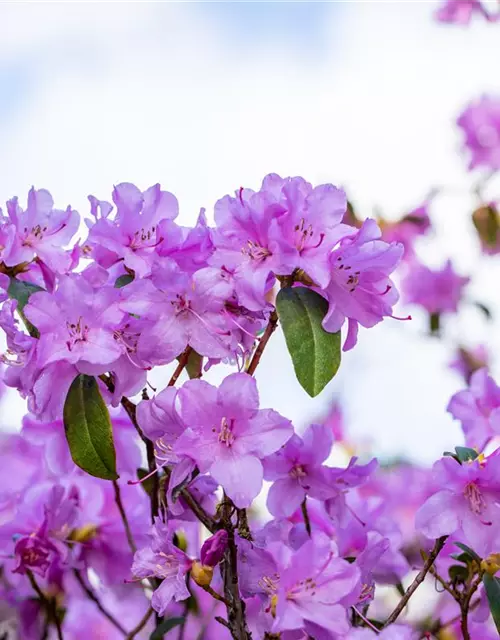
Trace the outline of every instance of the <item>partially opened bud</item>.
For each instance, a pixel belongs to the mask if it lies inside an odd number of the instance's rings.
[[[197,561],[192,563],[191,572],[191,576],[193,579],[199,586],[204,587],[209,586],[212,580],[213,574],[213,567],[205,565]]]
[[[226,530],[219,530],[212,536],[205,541],[201,549],[201,561],[203,565],[207,565],[213,567],[215,567],[221,560],[227,547],[228,541],[228,535]]]
[[[486,558],[482,560],[481,565],[481,569],[490,575],[495,575],[500,569],[500,553],[495,553],[490,555]]]
[[[480,206],[472,215],[473,222],[478,234],[484,252],[491,254],[497,253],[500,248],[500,221],[498,212],[494,204]]]

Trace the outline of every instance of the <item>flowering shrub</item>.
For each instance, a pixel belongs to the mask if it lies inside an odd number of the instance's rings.
[[[0,593],[22,639],[138,638],[307,640],[347,639],[495,638],[500,627],[500,529],[500,389],[488,371],[489,357],[484,345],[469,349],[459,345],[453,367],[464,376],[466,387],[449,399],[448,412],[461,423],[465,445],[443,454],[430,471],[406,463],[387,465],[351,456],[346,466],[332,466],[330,453],[348,440],[339,407],[300,434],[288,418],[260,403],[257,370],[275,330],[281,327],[298,381],[310,397],[321,393],[337,372],[343,356],[378,323],[412,319],[396,315],[399,281],[404,299],[428,315],[432,334],[439,335],[464,303],[464,289],[471,279],[455,272],[450,261],[436,270],[420,259],[417,244],[433,225],[429,210],[437,193],[396,221],[359,219],[343,190],[330,184],[313,186],[301,177],[284,178],[270,173],[257,191],[242,187],[216,202],[213,227],[202,210],[193,228],[178,225],[178,199],[157,184],[143,191],[129,182],[115,185],[110,202],[89,195],[89,214],[82,217],[70,207],[56,210],[49,191],[32,188],[25,203],[12,198],[0,216],[0,324],[6,339],[0,387],[14,387],[29,407],[19,434],[4,436],[0,453]],[[498,101],[485,97],[460,117],[472,168],[500,169],[500,122]],[[484,201],[472,217],[484,255],[498,254],[499,226],[495,202]],[[447,1],[437,14],[441,21],[467,23],[474,13],[496,20],[479,2]],[[441,588],[422,616],[404,616],[408,602],[425,578]],[[223,363],[234,369],[216,387],[205,380],[207,371]],[[147,374],[168,365],[171,377],[165,388],[152,388]],[[254,509],[267,481],[267,521]]]

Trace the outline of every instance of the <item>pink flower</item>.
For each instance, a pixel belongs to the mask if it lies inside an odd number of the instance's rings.
[[[462,25],[467,25],[475,14],[483,16],[487,21],[495,21],[497,16],[488,12],[486,8],[480,0],[444,0],[442,4],[435,14],[438,21],[446,23],[452,23]]]
[[[454,270],[451,261],[448,260],[442,270],[433,270],[415,261],[409,265],[408,272],[403,281],[403,294],[407,303],[419,305],[427,310],[429,314],[439,314],[445,312],[456,313],[465,287],[469,281],[468,277],[459,276]]]
[[[291,437],[293,430],[291,422],[272,410],[259,410],[259,401],[256,381],[246,373],[235,373],[225,378],[218,389],[201,380],[192,380],[185,383],[179,392],[181,418],[188,427],[175,443],[174,452],[193,458],[202,473],[208,472],[220,484],[238,508],[247,507],[262,489],[263,472],[262,459],[278,450]]]
[[[500,98],[485,95],[467,107],[457,120],[458,126],[462,129],[465,136],[465,146],[470,155],[469,170],[479,167],[493,171],[500,170]]]
[[[468,461],[461,464],[452,457],[445,457],[435,463],[433,470],[434,479],[438,490],[418,510],[415,520],[416,528],[429,538],[436,538],[462,531],[465,537],[465,541],[482,556],[495,550],[495,529],[493,525],[500,517],[500,449],[497,450],[487,458],[480,456],[474,460]]]
[[[490,440],[500,433],[500,389],[489,375],[487,369],[483,368],[475,372],[471,377],[469,389],[458,392],[450,400],[447,409],[455,418],[461,421],[466,440],[467,446],[475,447],[481,452]]]

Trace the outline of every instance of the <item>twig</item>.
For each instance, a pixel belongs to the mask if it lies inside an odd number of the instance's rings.
[[[129,546],[133,554],[136,554],[137,549],[131,530],[130,526],[123,504],[121,497],[121,493],[120,488],[117,481],[113,479],[113,484],[115,497],[115,501],[119,510],[121,518],[123,522],[126,535]]]
[[[437,572],[434,566],[430,567],[429,572],[435,579],[443,588],[446,591],[454,598],[456,599],[456,595],[455,592],[448,584]]]
[[[461,629],[463,637],[463,640],[470,640],[470,634],[468,628],[468,616],[470,608],[470,601],[473,595],[477,590],[481,583],[482,577],[482,572],[479,572],[474,582],[473,581],[463,598],[464,599],[460,602],[461,614]]]
[[[225,627],[230,630],[231,628],[229,624],[225,619],[220,616],[215,616],[215,620]]]
[[[373,630],[376,634],[380,633],[378,628],[374,625],[354,606],[352,608],[353,610],[365,624],[367,626]]]
[[[153,609],[150,607],[144,616],[133,630],[126,636],[126,640],[133,640],[142,630],[146,625],[150,618],[153,613]]]
[[[436,540],[435,544],[423,566],[422,570],[417,575],[394,610],[387,619],[382,627],[383,629],[394,623],[406,606],[410,598],[424,580],[426,576],[446,542],[447,536],[443,536]]]
[[[271,336],[277,327],[278,321],[278,317],[277,313],[274,309],[271,314],[266,328],[255,351],[246,371],[249,375],[253,375],[259,363],[266,346]]]
[[[237,509],[237,527],[240,537],[244,538],[252,542],[253,538],[248,521],[248,517],[246,509]]]
[[[301,507],[301,508],[303,516],[305,527],[310,538],[312,534],[312,532],[311,525],[308,512],[307,509],[307,499],[306,496],[302,502]]]
[[[32,572],[28,570],[27,574],[30,584],[38,596],[46,611],[47,621],[53,622],[54,626],[55,626],[58,640],[64,640],[60,620],[57,613],[57,604],[55,598],[47,598],[39,586]]]
[[[176,384],[177,380],[187,364],[192,349],[188,346],[179,358],[179,362],[167,386],[173,386]]]
[[[96,595],[92,589],[85,581],[80,571],[76,569],[73,569],[73,573],[77,581],[89,599],[93,602],[104,617],[117,629],[125,636],[127,635],[127,631],[125,629],[115,617],[105,609]]]
[[[187,488],[186,488],[181,491],[180,495],[189,507],[197,517],[200,521],[210,532],[214,533],[218,528],[216,521],[209,515],[192,495]]]
[[[227,606],[229,606],[229,604],[227,600],[222,596],[215,591],[214,590],[210,585],[207,585],[202,587],[204,591],[205,591],[209,594],[216,600],[222,603]]]

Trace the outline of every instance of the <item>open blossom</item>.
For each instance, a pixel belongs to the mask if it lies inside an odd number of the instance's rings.
[[[389,276],[400,262],[404,249],[400,243],[389,244],[381,240],[381,231],[374,220],[368,219],[363,224],[360,230],[353,234],[344,238],[330,256],[331,280],[325,291],[329,304],[328,312],[323,321],[323,326],[327,332],[338,332],[348,318],[349,328],[344,350],[351,349],[356,343],[359,323],[365,327],[371,327],[383,320],[385,316],[392,317],[392,308],[399,298],[398,292]]]
[[[478,345],[475,347],[470,349],[463,347],[459,347],[456,353],[456,357],[449,365],[449,367],[459,373],[464,379],[467,384],[470,384],[472,375],[478,370],[483,368],[488,369],[490,364],[490,355],[486,346],[484,345]]]
[[[470,155],[469,169],[480,167],[487,170],[496,171],[500,169],[500,98],[484,95],[480,99],[468,106],[466,110],[461,114],[457,121],[458,126],[462,129],[465,137],[465,146]]]
[[[443,269],[433,270],[417,262],[412,263],[403,282],[403,295],[407,303],[419,305],[427,310],[429,314],[439,314],[445,312],[456,313],[463,294],[463,290],[469,281],[469,277],[462,277],[454,271],[451,261],[447,261]]]
[[[210,262],[233,272],[239,301],[250,310],[259,310],[266,306],[265,295],[272,285],[275,275],[289,275],[296,269],[303,269],[314,282],[323,287],[328,283],[329,275],[328,254],[342,236],[349,232],[349,227],[341,223],[346,207],[345,193],[331,185],[322,185],[315,188],[301,178],[281,178],[275,174],[270,174],[264,179],[260,192],[242,188],[234,197],[226,196],[217,202],[215,209],[216,230],[214,234],[215,253]]]
[[[238,507],[247,507],[262,489],[263,473],[262,459],[278,450],[291,437],[293,430],[292,423],[271,409],[259,410],[259,400],[256,381],[246,373],[236,373],[225,378],[218,389],[201,380],[190,380],[179,390],[180,416],[188,428],[178,439],[174,449],[176,453],[191,457],[197,464],[202,473],[209,472]]]
[[[488,442],[494,437],[500,434],[500,389],[488,372],[485,367],[472,374],[468,389],[458,392],[451,398],[447,408],[453,417],[461,421],[466,440],[466,444],[471,447],[476,447],[479,451],[483,450]]]
[[[481,554],[486,554],[495,550],[495,531],[493,524],[497,522],[500,516],[500,449],[487,457],[481,456],[473,460],[461,464],[451,457],[445,457],[435,463],[433,473],[438,490],[425,502],[416,514],[416,528],[429,538],[436,538],[462,531],[466,542]]]
[[[116,214],[111,218],[112,205],[91,196],[92,213],[96,219],[95,223],[90,223],[90,230],[87,245],[91,250],[91,254],[98,263],[107,268],[122,259],[127,268],[134,271],[140,278],[150,273],[152,259],[156,248],[163,240],[159,227],[160,221],[176,219],[178,212],[177,199],[170,193],[162,190],[158,183],[142,193],[134,184],[122,183],[114,187],[113,200],[116,206]]]
[[[270,512],[277,517],[289,517],[298,508],[307,495],[320,499],[328,498],[335,494],[336,490],[330,483],[326,468],[322,464],[330,454],[333,441],[333,436],[330,429],[322,425],[313,424],[307,430],[302,438],[294,434],[279,451],[264,460],[264,476],[266,480],[275,480],[268,493],[267,505]]]
[[[64,248],[70,241],[78,229],[79,223],[79,214],[69,207],[65,210],[54,209],[54,202],[49,192],[44,189],[36,190],[32,188],[28,195],[28,202],[26,210],[22,209],[18,203],[18,199],[14,198],[7,203],[7,211],[8,217],[3,217],[4,221],[9,221],[15,232],[5,230],[8,240],[2,259],[7,266],[12,266],[31,261],[36,257],[57,273],[65,273],[69,268],[72,261],[70,254]],[[5,245],[5,239],[0,244]]]
[[[480,0],[443,0],[442,4],[436,12],[436,17],[440,22],[457,24],[462,25],[468,25],[474,15],[480,16],[489,21],[493,21],[496,19],[495,14],[490,13],[486,7],[484,2]]]
[[[154,591],[151,602],[152,606],[160,615],[164,614],[166,609],[172,600],[179,601],[188,598],[190,594],[186,584],[186,575],[191,568],[192,562],[186,554],[173,544],[173,532],[169,526],[157,519],[152,529],[150,546],[138,550],[135,555],[131,570],[133,575],[138,578],[147,578],[156,577],[162,580],[160,586]]]
[[[412,210],[407,213],[400,219],[395,222],[391,222],[384,220],[377,220],[382,231],[382,236],[383,240],[390,243],[395,242],[401,243],[404,248],[404,259],[407,260],[414,256],[414,246],[417,239],[425,234],[431,228],[431,221],[429,215],[429,208],[436,193],[434,190],[421,205]]]

